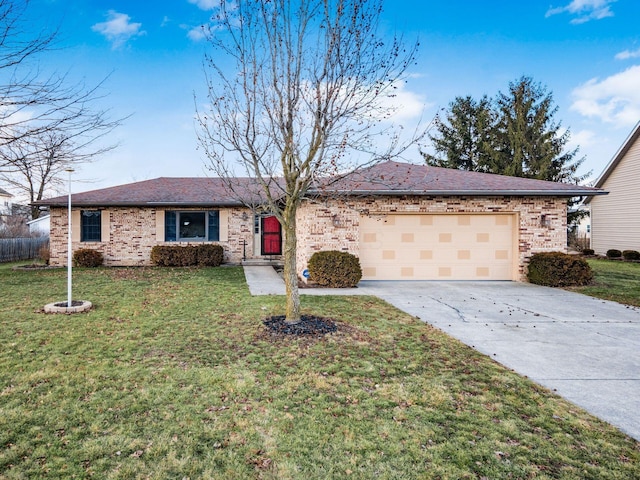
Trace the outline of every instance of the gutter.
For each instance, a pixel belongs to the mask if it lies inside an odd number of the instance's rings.
[[[329,196],[334,195],[341,196],[380,196],[384,195],[393,196],[483,196],[487,197],[498,196],[513,196],[517,197],[530,196],[557,196],[566,197],[585,196],[606,195],[610,192],[600,189],[568,189],[566,190],[464,190],[432,190],[426,191],[404,190],[354,190],[346,192],[334,191],[320,192],[316,191],[308,193],[313,195],[324,196]]]

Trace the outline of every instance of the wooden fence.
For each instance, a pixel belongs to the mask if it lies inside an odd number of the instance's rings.
[[[38,258],[41,247],[48,247],[49,243],[49,237],[36,237],[34,238],[22,238],[0,239],[0,263],[25,260]]]

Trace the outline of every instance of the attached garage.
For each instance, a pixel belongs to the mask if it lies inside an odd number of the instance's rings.
[[[360,223],[360,258],[364,280],[514,280],[517,276],[516,255],[517,236],[517,214],[382,214],[361,216]]]

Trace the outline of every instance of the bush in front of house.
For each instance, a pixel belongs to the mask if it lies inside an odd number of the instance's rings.
[[[362,277],[362,271],[358,257],[347,252],[333,251],[321,251],[313,254],[308,263],[309,279],[313,282],[319,285],[334,288],[344,288],[355,287]]]
[[[622,253],[620,250],[616,249],[609,249],[608,251],[607,249],[606,256],[608,258],[620,258],[622,257]]]
[[[595,251],[592,249],[587,248],[582,250],[582,254],[585,256],[593,256],[595,255]]]
[[[38,258],[42,261],[47,265],[49,265],[50,261],[50,250],[49,245],[43,245],[38,251]]]
[[[630,260],[635,261],[640,260],[640,252],[633,250],[625,250],[623,251],[622,252],[622,257],[626,260]]]
[[[104,261],[104,257],[102,252],[92,249],[82,248],[75,251],[73,255],[74,264],[79,267],[87,267],[91,268],[101,266]]]
[[[546,252],[534,254],[530,259],[527,276],[529,281],[535,284],[556,287],[575,286],[588,285],[593,279],[593,272],[586,260],[574,255],[570,255],[560,252]]]
[[[154,265],[161,266],[219,266],[223,260],[223,250],[222,246],[215,244],[203,244],[201,245],[189,245],[185,246],[173,245],[158,245],[153,247],[151,253],[151,261]]]
[[[197,259],[198,265],[205,266],[218,266],[222,264],[223,260],[223,250],[222,246],[215,244],[204,244],[197,247]]]

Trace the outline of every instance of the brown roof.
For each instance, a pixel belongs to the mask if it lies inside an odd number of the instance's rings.
[[[79,193],[72,194],[72,205],[77,206],[93,207],[104,206],[241,206],[239,195],[225,185],[221,178],[192,177],[176,178],[161,177],[159,178]],[[235,186],[237,191],[248,192],[249,198],[259,203],[257,184],[253,179],[239,178]],[[66,195],[36,202],[43,205],[60,206],[67,205],[68,197]]]
[[[513,177],[389,161],[343,176],[322,182],[310,192],[319,195],[337,193],[357,195],[470,195],[491,196],[500,195],[529,196],[579,196],[605,194],[604,190],[576,185]],[[160,178],[80,193],[72,194],[72,205],[77,206],[240,206],[238,191],[247,192],[242,198],[250,197],[252,203],[259,203],[261,196],[258,184],[252,178],[236,178],[235,193],[219,178]],[[41,205],[64,206],[68,200],[67,195],[37,202]]]
[[[476,172],[388,161],[350,174],[341,179],[325,181],[325,187],[318,187],[318,193],[347,192],[357,195],[369,194],[374,195],[388,194],[393,195],[417,194],[424,195],[477,195],[486,196],[490,195],[541,196],[567,196],[565,197],[605,194],[604,190],[570,184]]]

